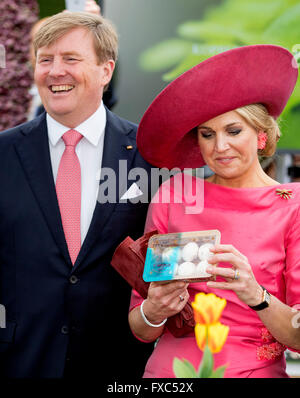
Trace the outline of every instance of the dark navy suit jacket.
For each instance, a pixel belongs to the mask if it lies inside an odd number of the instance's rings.
[[[0,375],[15,378],[38,378],[87,377],[100,380],[104,377],[138,377],[142,375],[146,359],[152,349],[152,345],[139,342],[131,334],[128,324],[128,312],[131,288],[111,266],[110,261],[117,245],[128,235],[135,239],[142,235],[148,205],[143,203],[97,203],[88,233],[75,264],[72,266],[65,239],[57,200],[50,158],[45,112],[32,121],[0,133],[0,302],[6,308],[6,328],[0,329]],[[136,125],[118,117],[107,110],[107,123],[105,133],[102,167],[109,167],[119,174],[119,159],[127,160],[128,171],[135,167],[142,167],[149,172],[150,166],[141,157],[136,148]],[[118,197],[125,193],[116,191]]]

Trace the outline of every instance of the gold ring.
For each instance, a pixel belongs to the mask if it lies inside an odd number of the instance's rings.
[[[234,274],[234,278],[232,279],[237,280],[240,278],[240,274],[238,269],[236,269]]]

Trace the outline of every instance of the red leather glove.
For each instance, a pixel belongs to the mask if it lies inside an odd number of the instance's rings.
[[[111,263],[114,268],[129,284],[136,291],[145,299],[147,298],[149,284],[143,280],[143,272],[147,249],[148,241],[151,236],[158,233],[158,231],[152,231],[147,233],[135,241],[129,237],[122,241],[115,251]],[[180,337],[188,333],[193,332],[195,324],[193,313],[192,305],[188,302],[187,303],[181,312],[169,318],[166,323],[166,326],[175,337]]]

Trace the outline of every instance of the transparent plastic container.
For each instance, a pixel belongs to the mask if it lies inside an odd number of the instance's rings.
[[[217,230],[209,230],[205,231],[199,231],[153,235],[149,240],[148,245],[144,269],[143,278],[145,282],[160,281],[183,280],[191,282],[196,282],[214,280],[216,277],[206,272],[206,266],[211,265],[207,261],[213,254],[209,249],[216,244],[220,243],[221,233]]]

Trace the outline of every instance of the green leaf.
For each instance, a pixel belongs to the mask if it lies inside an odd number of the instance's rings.
[[[226,25],[230,27],[244,30],[250,32],[260,33],[276,18],[281,14],[290,6],[291,2],[284,0],[245,0],[241,1],[235,0],[227,0],[222,4],[209,10],[206,14],[204,20],[219,24]]]
[[[173,371],[174,373],[177,378],[198,378],[197,373],[195,369],[191,363],[187,360],[185,359],[181,360],[175,357],[173,361]]]
[[[192,51],[192,43],[185,40],[179,39],[172,39],[163,41],[148,49],[142,53],[139,59],[139,64],[141,68],[147,71],[159,71],[173,67],[175,65],[183,59],[188,53]]]
[[[232,26],[226,26],[219,23],[215,23],[207,21],[187,21],[179,26],[177,30],[179,35],[183,38],[190,40],[199,40],[214,41],[215,43],[219,43],[224,44],[228,42],[232,43],[233,42],[241,44],[246,44],[252,41],[257,40],[257,35],[255,34],[244,31],[241,27],[237,28],[232,28]]]
[[[224,365],[219,367],[211,373],[210,378],[223,378],[224,376],[224,375],[227,365]]]
[[[175,68],[168,72],[164,74],[163,73],[162,80],[168,82],[169,82],[176,78],[180,75],[185,72],[189,69],[201,62],[207,58],[202,56],[193,54],[190,54],[181,61]]]
[[[212,45],[196,43],[193,46],[192,52],[187,55],[175,68],[168,72],[163,75],[163,80],[168,82],[171,81],[189,69],[210,57],[217,54],[235,47],[237,46],[232,45],[223,46],[217,45]]]
[[[300,105],[300,80],[299,80],[292,94],[285,107],[285,108],[284,112],[288,113],[289,112],[294,108]]]
[[[277,145],[279,149],[296,150],[300,150],[300,137],[299,133],[300,117],[300,113],[299,109],[295,109],[290,111],[291,112],[284,111],[280,118],[280,129],[282,134]]]
[[[168,70],[163,76],[163,80],[168,82],[174,79],[187,70],[214,54],[213,52],[206,52],[206,47],[223,46],[223,51],[228,50],[224,46],[233,47],[252,44],[278,44],[290,50],[300,43],[300,31],[299,27],[300,13],[300,7],[299,0],[223,0],[220,4],[208,8],[202,20],[187,21],[179,25],[177,32],[181,38],[166,40],[141,53],[139,63],[143,70],[154,72]],[[295,92],[287,105],[287,112],[298,104],[298,96]]]
[[[292,48],[294,44],[300,43],[300,7],[300,3],[295,6],[290,8],[284,13],[277,18],[266,30],[262,36],[263,40],[270,43],[274,44],[278,44],[288,48]]]
[[[198,371],[198,377],[201,378],[208,378],[210,377],[213,370],[213,365],[214,363],[213,356],[208,346],[209,345],[206,345],[204,351],[203,357],[200,365]]]

